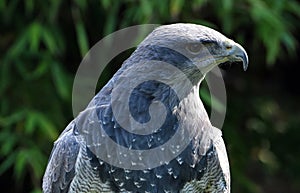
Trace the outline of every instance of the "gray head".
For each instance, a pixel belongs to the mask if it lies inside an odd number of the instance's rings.
[[[162,60],[170,64],[171,57],[175,57],[173,60],[182,61],[171,53],[167,53],[165,49],[161,50],[156,48],[167,48],[176,52],[180,55],[189,59],[189,62],[181,62],[181,64],[177,64],[176,67],[183,71],[187,72],[186,75],[193,79],[198,79],[198,82],[202,80],[206,73],[216,66],[223,63],[242,63],[245,71],[248,65],[248,57],[246,52],[243,47],[233,41],[220,33],[210,28],[200,25],[179,23],[177,24],[165,25],[157,28],[145,38],[145,40],[141,43],[136,51],[131,57],[143,58],[147,55],[150,60]],[[151,51],[149,52],[149,47]]]

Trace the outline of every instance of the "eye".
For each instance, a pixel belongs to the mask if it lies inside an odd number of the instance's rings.
[[[197,54],[201,51],[202,45],[203,44],[197,43],[191,43],[187,45],[187,50],[193,54]]]

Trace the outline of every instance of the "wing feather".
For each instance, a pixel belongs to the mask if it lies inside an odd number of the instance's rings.
[[[79,144],[76,139],[73,133],[74,124],[75,123],[71,122],[60,136],[56,142],[55,141],[54,147],[50,156],[49,162],[47,166],[45,174],[43,178],[43,193],[56,193],[67,192],[69,188],[71,182],[75,175],[75,165],[76,161],[79,151]]]

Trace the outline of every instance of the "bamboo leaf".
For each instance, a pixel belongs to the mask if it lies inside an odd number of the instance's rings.
[[[8,155],[4,161],[0,163],[0,175],[1,175],[5,172],[11,167],[12,167],[15,162],[17,156],[17,152],[10,152],[12,153]]]
[[[35,22],[33,22],[29,28],[28,33],[29,38],[28,36],[29,40],[30,39],[29,43],[29,47],[31,51],[35,51],[37,52],[39,51],[39,47],[41,38],[42,30],[43,32],[42,28],[39,23]]]
[[[0,126],[5,127],[9,126],[18,122],[24,118],[26,113],[26,110],[22,110],[24,109],[20,110],[17,110],[13,113],[10,115],[6,117],[2,117],[0,120]]]
[[[77,40],[79,48],[82,58],[83,58],[88,51],[89,49],[87,34],[86,33],[85,28],[82,21],[78,21],[80,22],[77,22],[75,27],[76,27]]]
[[[16,160],[15,158],[14,170],[16,177],[17,180],[21,180],[20,179],[24,174],[25,169],[28,155],[30,157],[32,157],[27,151],[22,149],[23,150],[19,150],[17,153]]]
[[[0,136],[0,140],[1,144],[4,144],[1,146],[1,150],[0,155],[5,156],[5,157],[11,153],[12,151],[13,153],[13,149],[17,143],[17,137],[11,133],[10,132],[6,132],[2,131]]]
[[[70,98],[70,92],[71,94],[70,87],[70,82],[67,78],[67,76],[60,66],[62,66],[58,63],[54,62],[51,67],[52,71],[52,78],[54,82],[55,88],[56,86],[56,91],[58,92],[59,96],[65,100],[71,99]]]
[[[19,57],[20,54],[23,53],[23,50],[26,50],[26,46],[28,38],[27,33],[23,31],[19,36],[12,46],[9,49],[7,55],[8,53],[8,58],[13,59]]]
[[[43,41],[45,44],[48,50],[51,50],[49,51],[53,54],[56,54],[59,50],[56,43],[55,38],[49,29],[44,29],[43,31],[42,38],[43,36]]]
[[[36,116],[38,118],[37,121],[37,125],[39,128],[40,133],[44,134],[49,139],[52,141],[54,141],[58,136],[58,132],[53,123],[46,117],[42,114],[41,113],[37,113]]]
[[[36,159],[29,160],[31,159],[28,159],[28,163],[31,167],[33,169],[34,175],[35,176],[39,178],[41,178],[43,175],[44,169],[44,163],[47,161],[45,157],[41,152],[39,148],[34,147],[34,148],[31,149],[29,153],[30,155],[30,157],[34,157]]]

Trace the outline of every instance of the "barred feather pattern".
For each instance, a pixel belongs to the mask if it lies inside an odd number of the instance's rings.
[[[69,193],[73,193],[77,192],[84,193],[99,193],[99,192],[103,193],[108,192],[112,192],[110,184],[108,182],[104,183],[101,180],[99,176],[99,171],[96,169],[92,168],[92,167],[90,163],[90,159],[87,154],[86,148],[80,148],[80,149],[77,161],[75,167],[76,174],[70,186]]]
[[[193,192],[202,193],[230,193],[230,176],[228,160],[226,151],[224,143],[222,140],[219,140],[215,142],[214,147],[214,151],[209,152],[207,156],[207,171],[199,181],[194,180],[190,182],[186,183],[182,190],[181,189],[180,193],[189,193]]]

